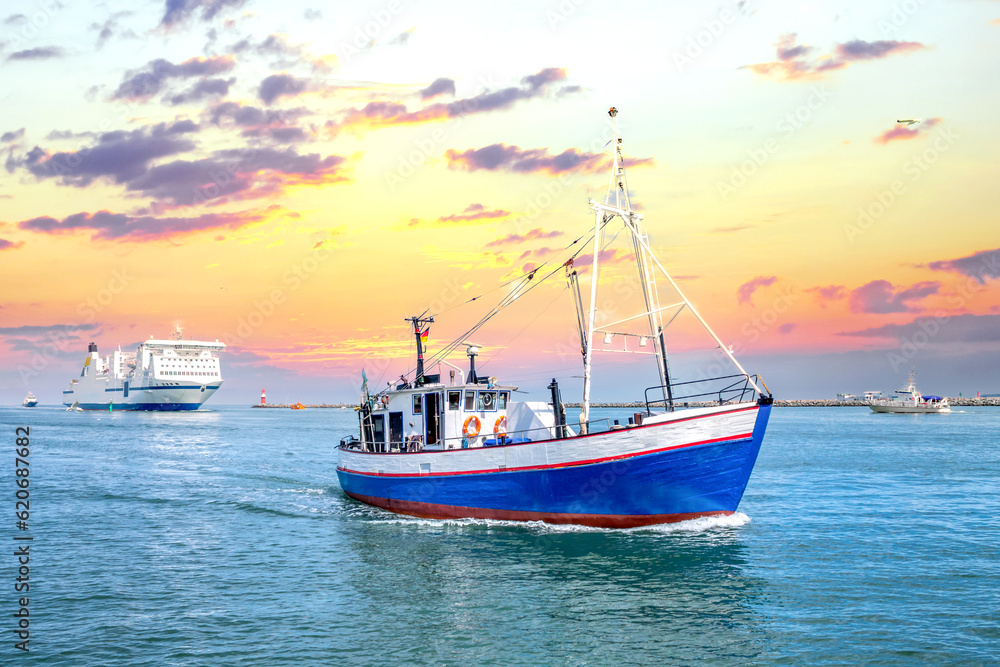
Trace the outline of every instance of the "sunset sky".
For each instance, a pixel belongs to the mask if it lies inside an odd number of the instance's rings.
[[[838,391],[894,390],[914,368],[922,391],[953,396],[1000,392],[1000,128],[1000,3],[995,0],[878,2],[601,3],[582,0],[501,3],[190,0],[91,3],[47,0],[8,5],[0,20],[0,360],[0,403],[19,403],[28,390],[54,405],[94,340],[104,352],[182,328],[188,338],[227,341],[218,404],[252,404],[265,386],[272,401],[354,401],[362,370],[382,385],[412,367],[412,335],[403,318],[429,310],[431,353],[460,335],[536,266],[540,277],[558,268],[594,227],[587,197],[604,200],[610,167],[608,107],[617,106],[632,200],[643,214],[652,247],[717,333],[779,398],[833,398]],[[572,304],[561,271],[475,333],[483,369],[541,398],[551,376],[563,378],[565,400],[577,400],[581,365]],[[595,400],[638,399],[656,377],[647,357],[606,353],[595,358]],[[608,251],[600,308],[608,321],[631,315],[635,281],[623,237]],[[672,331],[678,378],[691,380],[714,368],[712,358],[697,352],[693,327],[679,319]],[[460,350],[449,361],[466,366]]]

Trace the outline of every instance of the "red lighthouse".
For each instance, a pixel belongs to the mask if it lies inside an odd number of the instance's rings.
[[[266,404],[266,395],[265,390],[266,389],[262,388],[260,400],[260,405],[263,405],[262,406]]]

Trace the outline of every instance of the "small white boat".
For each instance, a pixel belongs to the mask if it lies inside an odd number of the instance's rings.
[[[947,398],[934,395],[922,395],[915,386],[914,381],[915,373],[911,373],[908,382],[908,386],[904,389],[897,390],[896,395],[889,398],[881,398],[870,400],[869,405],[873,412],[878,413],[947,413],[952,412]]]

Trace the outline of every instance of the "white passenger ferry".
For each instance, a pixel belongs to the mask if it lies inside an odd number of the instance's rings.
[[[109,355],[102,357],[98,354],[97,345],[91,342],[79,377],[71,380],[69,389],[63,392],[63,405],[90,410],[196,410],[222,386],[222,380],[219,354],[225,347],[225,343],[188,340],[183,339],[178,326],[173,340],[150,339],[140,344],[135,352],[123,352],[120,348]]]

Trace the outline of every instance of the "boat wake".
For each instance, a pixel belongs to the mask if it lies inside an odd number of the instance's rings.
[[[541,534],[574,533],[600,533],[623,534],[646,533],[671,534],[678,533],[701,533],[724,529],[740,528],[751,523],[752,519],[742,512],[736,512],[731,515],[703,517],[679,522],[638,527],[625,529],[596,527],[573,524],[552,524],[539,521],[528,522],[470,518],[466,519],[431,519],[411,517],[366,511],[367,517],[381,525],[396,525],[442,529],[457,527],[509,528]]]

